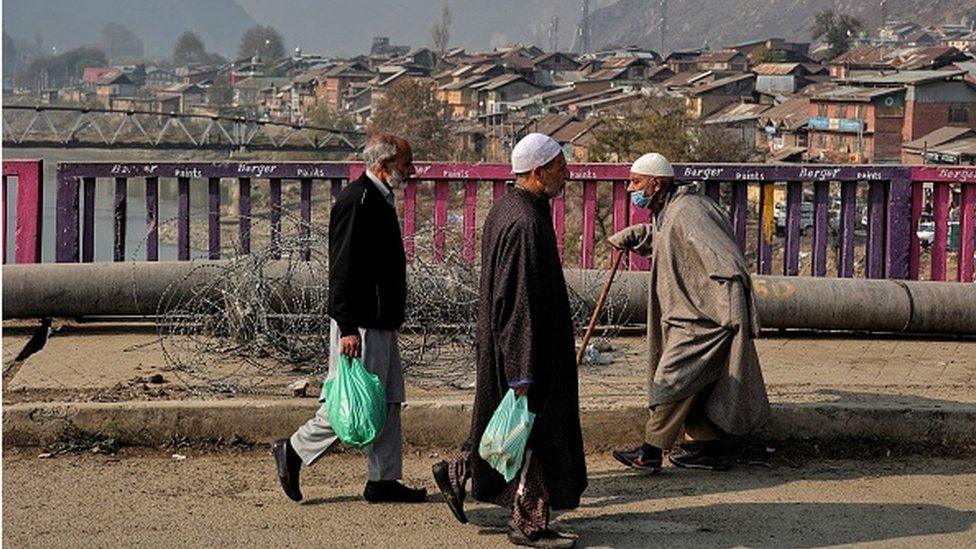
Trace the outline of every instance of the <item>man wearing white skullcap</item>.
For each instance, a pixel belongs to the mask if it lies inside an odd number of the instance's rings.
[[[552,224],[549,200],[561,193],[569,174],[560,146],[548,136],[535,133],[524,137],[512,150],[512,167],[516,180],[514,188],[494,203],[483,226],[479,307],[477,314],[477,368],[476,391],[469,437],[457,453],[433,466],[434,478],[454,516],[461,522],[467,522],[463,509],[467,480],[471,479],[474,499],[511,508],[508,535],[510,543],[535,547],[573,547],[574,539],[549,528],[549,509],[573,509],[579,505],[587,480],[579,413],[574,333],[566,286]],[[493,415],[508,392],[527,399],[528,409],[536,414],[519,474],[509,482],[478,455],[479,443]]]
[[[644,443],[633,450],[613,452],[615,458],[628,467],[653,472],[661,469],[663,453],[672,449],[683,427],[687,441],[669,453],[669,460],[677,467],[720,470],[729,468],[728,449],[722,441],[726,434],[745,435],[761,427],[769,417],[769,404],[754,342],[758,332],[752,285],[747,262],[735,241],[728,215],[712,200],[699,194],[694,186],[674,186],[674,169],[662,155],[649,152],[632,165],[629,188],[634,206],[651,209],[654,223],[634,225],[608,238],[613,247],[651,257],[647,325],[649,345],[648,377],[650,417],[645,426]]]

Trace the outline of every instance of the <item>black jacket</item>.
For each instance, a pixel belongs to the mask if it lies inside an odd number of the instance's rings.
[[[331,317],[337,322],[342,336],[356,334],[358,328],[398,330],[404,320],[406,297],[406,260],[400,228],[395,210],[365,173],[346,186],[335,198],[330,217],[330,232],[329,309]]]

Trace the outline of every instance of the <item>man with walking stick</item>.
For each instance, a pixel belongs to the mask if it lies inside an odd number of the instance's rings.
[[[663,454],[671,449],[683,428],[688,440],[669,453],[669,460],[677,467],[724,471],[730,466],[723,438],[727,435],[744,435],[761,427],[771,414],[754,341],[759,329],[747,261],[736,244],[728,217],[715,202],[697,193],[695,188],[675,185],[673,168],[662,155],[649,152],[632,165],[629,188],[634,206],[652,210],[653,223],[630,226],[608,238],[613,247],[651,256],[647,324],[649,347],[648,376],[650,416],[646,424],[643,444],[632,450],[612,453],[617,460],[630,468],[653,472],[661,469]]]

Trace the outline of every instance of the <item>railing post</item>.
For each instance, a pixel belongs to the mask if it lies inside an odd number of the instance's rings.
[[[923,210],[924,188],[924,183],[913,179],[911,186],[911,219],[910,234],[909,257],[909,278],[913,280],[919,280],[921,272],[921,243],[917,233]]]
[[[830,181],[816,181],[814,185],[814,218],[811,275],[817,277],[826,277],[826,267],[828,240],[829,191]]]
[[[312,208],[312,184],[313,180],[308,178],[303,178],[300,182],[300,210],[301,224],[299,228],[299,236],[301,243],[301,259],[304,261],[309,261],[311,257],[311,245],[310,240],[311,236]],[[333,191],[338,187],[341,191],[341,181],[333,180],[332,185]]]
[[[125,261],[126,239],[127,207],[127,179],[123,177],[117,177],[115,180],[115,194],[114,199],[113,234],[114,238],[113,255],[113,260],[117,262]]]
[[[789,181],[787,185],[787,216],[785,236],[784,261],[784,276],[795,276],[799,274],[799,252],[801,243],[802,183],[797,181]]]
[[[760,193],[758,236],[758,259],[757,272],[760,274],[770,274],[772,269],[772,240],[775,228],[774,213],[774,195],[775,185],[772,183],[762,183]]]
[[[147,177],[145,181],[146,187],[146,207],[147,215],[146,219],[147,227],[147,245],[146,249],[147,261],[158,261],[158,177]]]
[[[612,181],[613,189],[613,232],[615,233],[627,227],[629,223],[629,213],[630,199],[627,190],[628,181]],[[628,258],[624,257],[621,261],[623,262],[622,267],[628,269]]]
[[[79,205],[79,185],[78,178],[64,170],[59,168],[58,173],[56,235],[56,263],[77,263],[79,259],[79,236],[78,227]]]
[[[270,226],[271,234],[272,258],[276,259],[281,259],[281,212],[282,184],[281,179],[273,178],[269,182],[269,186],[271,201],[270,215],[271,227]]]
[[[732,211],[733,231],[736,243],[744,255],[746,251],[746,236],[748,205],[748,182],[743,181],[739,182],[732,182]]]
[[[251,226],[251,179],[242,177],[239,181],[240,194],[239,201],[239,237],[241,252],[248,256],[251,252],[251,240],[250,236]]]
[[[208,179],[208,255],[209,259],[214,260],[220,259],[221,252],[220,239],[220,178],[212,177]]]
[[[189,260],[190,256],[190,198],[189,191],[190,179],[185,177],[180,177],[178,180],[178,202],[177,225],[177,252],[178,260],[182,261]]]
[[[37,263],[41,262],[43,217],[43,160],[19,160],[4,162],[4,192],[6,192],[6,175],[17,175],[17,203],[15,209],[15,230],[14,263]],[[7,244],[5,235],[3,245],[5,251]],[[4,209],[8,204],[4,195]],[[6,231],[6,219],[4,219],[4,228]]]
[[[913,218],[912,187],[910,168],[898,168],[895,175],[888,183],[888,192],[886,208],[886,254],[885,276],[891,279],[908,279],[910,275],[910,252],[916,230],[912,223]]]
[[[940,181],[934,183],[933,202],[933,220],[935,224],[935,233],[931,249],[931,281],[945,281],[947,273],[947,259],[949,208],[951,197],[950,183]]]
[[[962,188],[960,220],[960,243],[958,259],[958,281],[963,282],[974,282],[974,263],[975,259],[974,255],[976,244],[976,183],[962,183]]]
[[[886,197],[887,183],[880,181],[871,181],[868,187],[868,235],[866,255],[866,278],[879,279],[884,277],[886,262],[885,258],[886,244],[885,210],[887,203]]]
[[[434,248],[433,262],[438,265],[444,261],[444,256],[447,219],[449,200],[449,181],[435,181],[435,193],[434,230],[433,240]]]
[[[581,245],[581,268],[586,269],[592,269],[594,264],[595,230],[597,211],[597,182],[589,180],[583,182],[583,224],[581,236],[582,240]]]
[[[463,252],[464,260],[466,264],[471,265],[475,264],[476,254],[476,216],[477,204],[478,182],[475,180],[467,180],[465,184],[463,229],[464,233]]]
[[[841,208],[839,224],[839,241],[840,248],[838,256],[838,276],[848,278],[853,277],[854,268],[855,226],[857,181],[842,181],[841,186]]]
[[[86,177],[82,179],[82,202],[81,206],[82,210],[81,229],[81,261],[84,263],[94,262],[95,233],[95,224],[96,178],[92,177]]]

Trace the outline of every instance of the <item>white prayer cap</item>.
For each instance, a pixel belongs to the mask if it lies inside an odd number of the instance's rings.
[[[661,177],[674,177],[674,172],[671,164],[664,156],[658,153],[647,153],[636,160],[631,167],[631,173]]]
[[[558,142],[546,135],[539,133],[530,133],[520,140],[514,147],[511,155],[512,171],[516,174],[526,173],[548,163],[558,156],[563,151]]]

